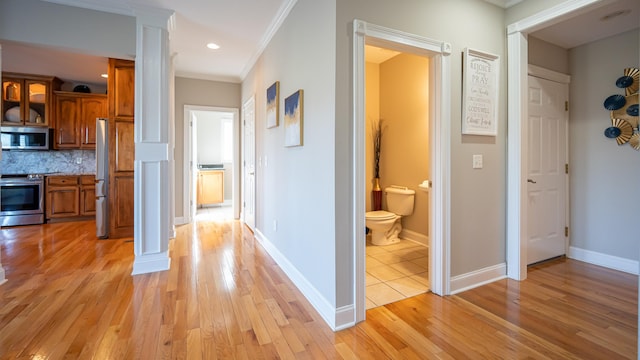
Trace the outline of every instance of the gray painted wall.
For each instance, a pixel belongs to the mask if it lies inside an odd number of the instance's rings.
[[[174,155],[175,163],[175,216],[179,218],[184,216],[183,209],[183,198],[184,184],[183,180],[184,168],[184,105],[211,106],[215,107],[240,108],[240,84],[187,78],[179,77],[175,77],[175,151]]]
[[[335,145],[334,93],[335,89],[335,1],[298,0],[293,9],[242,84],[242,98],[244,102],[255,94],[256,135],[256,228],[270,241],[322,296],[332,306],[336,306],[336,278],[336,263],[334,222],[335,214],[334,189],[336,178],[334,171]],[[284,147],[284,99],[299,89],[304,89],[303,147]],[[280,126],[266,129],[266,89],[276,81],[280,81]],[[349,178],[338,179],[347,183]],[[273,226],[277,221],[277,231]]]
[[[539,66],[546,69],[555,71],[564,74],[570,74],[569,65],[569,55],[568,50],[563,48],[531,36],[528,36],[528,63],[534,65]]]
[[[506,61],[506,45],[504,11],[500,8],[483,1],[438,1],[434,0],[416,1],[351,0],[338,2],[337,39],[336,129],[336,210],[338,267],[341,274],[350,273],[352,255],[350,249],[351,238],[348,232],[349,196],[349,183],[341,180],[350,178],[351,133],[349,120],[351,116],[351,81],[352,75],[351,42],[351,24],[354,18],[426,37],[451,43],[452,47],[451,62],[451,245],[451,274],[455,276],[505,262],[506,200]],[[466,46],[498,55],[502,58],[498,116],[498,136],[492,137],[461,135],[462,53]],[[472,170],[472,154],[482,154],[484,158],[484,169]],[[350,297],[348,280],[340,279],[339,287],[340,293]]]
[[[603,107],[604,100],[612,94],[624,94],[624,90],[616,87],[615,82],[626,67],[639,67],[639,29],[571,49],[569,55],[571,69],[569,139],[571,226],[571,246],[604,254],[635,260],[639,258],[638,232],[640,189],[638,185],[640,177],[640,153],[627,144],[618,146],[615,140],[606,138],[602,133],[610,124],[610,112]]]

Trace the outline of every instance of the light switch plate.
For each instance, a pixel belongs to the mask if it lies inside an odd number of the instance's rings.
[[[483,156],[480,154],[474,154],[473,157],[473,168],[475,169],[479,169],[483,168]]]

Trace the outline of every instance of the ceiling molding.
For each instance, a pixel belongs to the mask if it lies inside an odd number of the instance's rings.
[[[287,0],[280,8],[278,12],[262,38],[256,51],[247,62],[243,70],[240,75],[240,79],[244,79],[262,54],[277,31],[281,26],[297,2],[297,0]]]
[[[519,3],[525,0],[483,0],[490,3],[491,3],[500,7],[506,9]]]

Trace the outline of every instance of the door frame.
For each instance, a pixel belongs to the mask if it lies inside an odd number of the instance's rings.
[[[527,196],[526,187],[528,163],[528,132],[525,121],[528,117],[527,103],[528,75],[528,34],[569,18],[576,12],[595,7],[603,3],[603,0],[574,0],[557,5],[515,22],[507,26],[507,44],[508,54],[507,58],[508,74],[508,112],[507,177],[507,276],[512,279],[523,280],[527,278]]]
[[[241,178],[242,184],[242,202],[243,204],[241,214],[241,219],[249,228],[252,232],[255,231],[256,209],[256,181],[257,177],[255,163],[256,136],[255,131],[255,94],[252,94],[247,100],[242,103],[242,161],[243,165],[241,167],[242,174]],[[245,169],[246,155],[248,150],[246,142],[244,141],[247,128],[246,119],[245,120],[246,113],[245,109],[250,103],[253,107],[254,118],[253,125],[253,135],[254,133],[253,142],[254,173],[253,190],[253,195],[251,198],[253,202],[252,207],[254,211],[252,222],[248,223],[246,220],[246,192],[248,188],[246,182]]]
[[[235,108],[208,106],[189,105],[184,105],[183,126],[183,212],[182,224],[193,222],[191,203],[195,195],[194,180],[192,177],[194,171],[193,166],[193,127],[191,123],[192,115],[192,111],[208,111],[233,113],[233,156],[232,193],[232,208],[234,219],[239,219],[240,190],[239,181],[240,155],[239,150],[239,109]],[[194,202],[193,206],[197,206]]]
[[[429,213],[430,221],[429,234],[430,290],[439,295],[448,295],[450,291],[450,154],[451,90],[450,86],[451,68],[450,61],[451,47],[449,43],[430,39],[361,21],[356,19],[353,23],[353,145],[353,155],[354,173],[352,179],[352,230],[354,245],[354,283],[355,322],[363,321],[366,317],[365,244],[365,181],[366,164],[365,137],[365,44],[377,46],[428,57],[430,61],[429,89],[430,168],[432,185]]]

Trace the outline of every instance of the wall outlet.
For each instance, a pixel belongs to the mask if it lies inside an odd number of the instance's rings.
[[[483,168],[483,155],[479,154],[475,154],[474,156],[473,154],[473,166],[471,166],[475,169],[479,169]]]
[[[273,231],[276,232],[277,232],[277,220],[274,220],[273,223]]]

